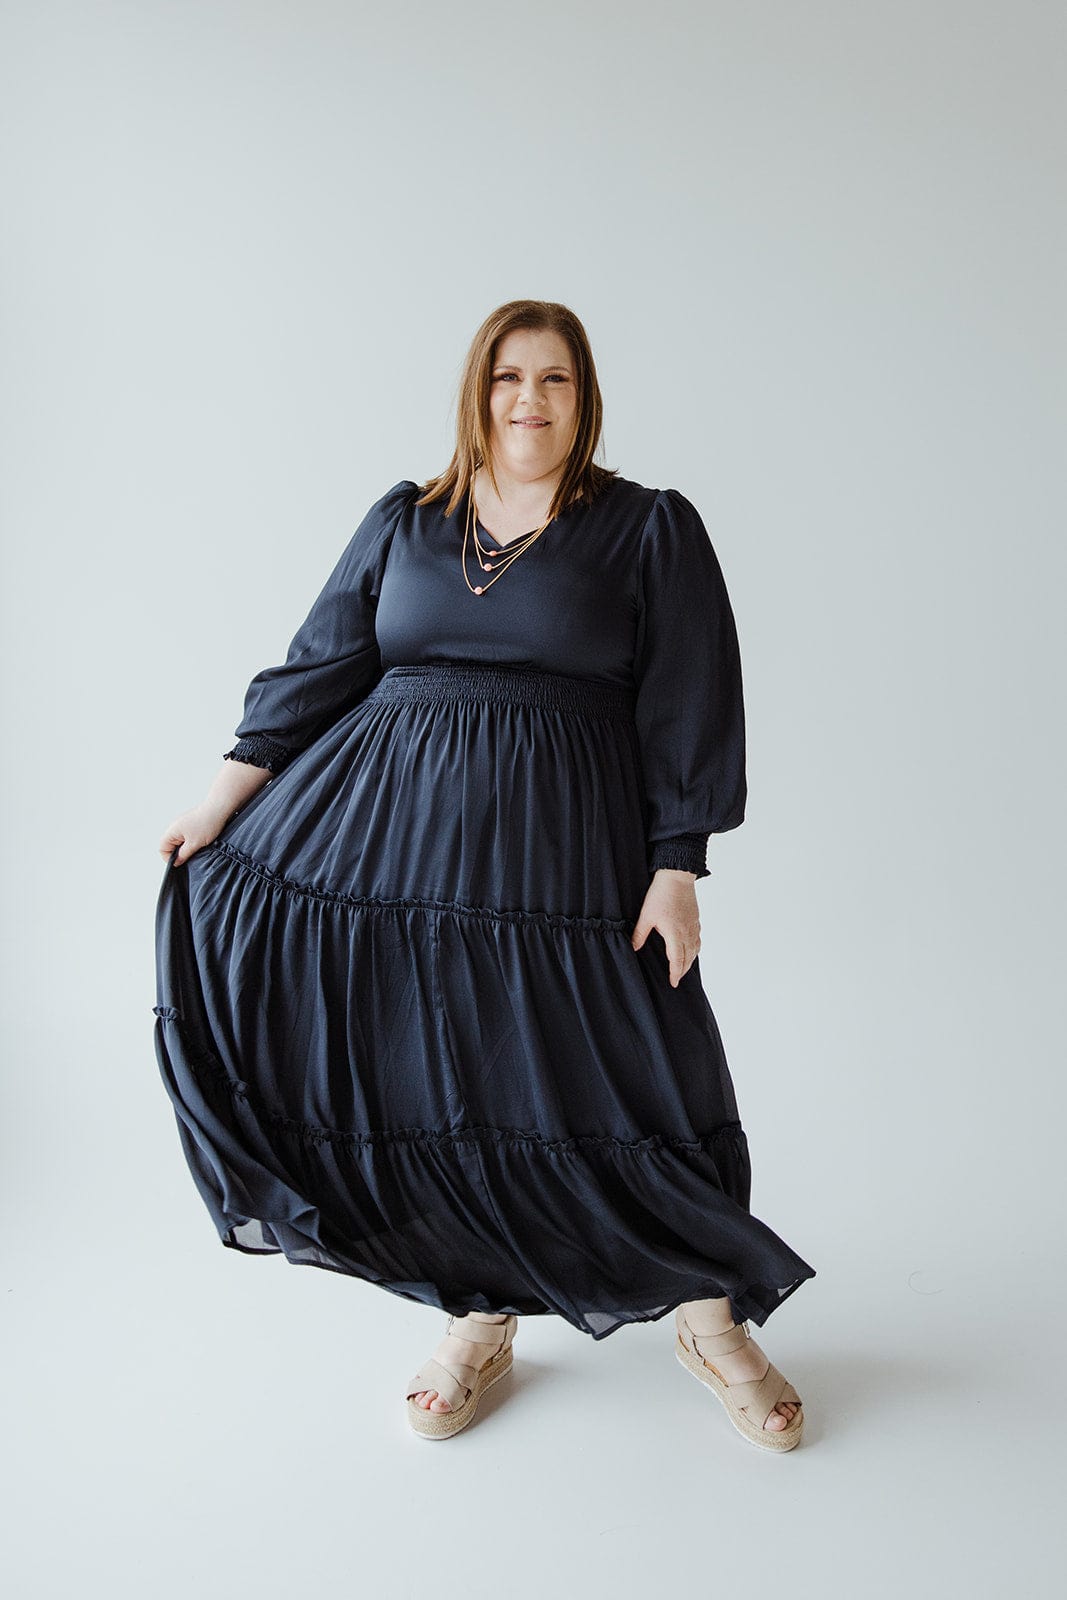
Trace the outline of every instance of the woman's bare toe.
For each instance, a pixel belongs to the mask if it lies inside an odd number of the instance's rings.
[[[432,1410],[439,1413],[449,1411],[451,1407],[448,1401],[438,1395],[437,1390],[418,1391],[413,1397],[416,1403],[425,1410]]]
[[[764,1424],[765,1428],[774,1431],[778,1431],[786,1427],[791,1420],[797,1408],[796,1403],[783,1401],[778,1403],[769,1415]]]

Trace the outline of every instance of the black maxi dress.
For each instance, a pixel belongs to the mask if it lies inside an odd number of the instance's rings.
[[[466,501],[448,518],[441,503],[418,507],[419,485],[400,481],[366,513],[279,665],[252,678],[230,757],[269,769],[274,777],[184,866],[167,865],[156,908],[155,1052],[191,1174],[224,1246],[339,1271],[440,1310],[556,1314],[597,1340],[630,1323],[658,1319],[686,1300],[728,1294],[736,1320],[765,1318],[815,1270],[749,1210],[751,1162],[718,1027],[695,959],[676,989],[658,931],[635,953],[630,939],[653,870],[672,865],[706,876],[707,838],[742,823],[747,792],[741,670],[735,623],[719,562],[698,512],[682,494],[615,477],[592,504],[574,503],[479,597],[466,587],[460,561]],[[488,583],[469,542],[469,581]]]

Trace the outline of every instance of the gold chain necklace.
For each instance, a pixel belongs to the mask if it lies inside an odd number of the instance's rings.
[[[476,595],[481,595],[500,577],[515,560],[536,541],[554,519],[550,516],[541,527],[505,546],[506,558],[491,563],[487,557],[497,553],[487,549],[478,538],[477,511],[472,482],[468,491],[468,503],[461,560],[464,578],[468,588]],[[479,564],[484,570],[489,571],[500,568],[496,576],[483,586],[473,586],[467,575],[467,545],[472,523],[474,543]]]

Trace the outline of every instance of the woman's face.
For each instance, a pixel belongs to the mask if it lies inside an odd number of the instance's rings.
[[[557,332],[515,328],[501,339],[495,353],[490,392],[490,424],[495,468],[523,481],[533,481],[562,468],[570,452],[577,411],[577,393],[573,361],[567,341]]]

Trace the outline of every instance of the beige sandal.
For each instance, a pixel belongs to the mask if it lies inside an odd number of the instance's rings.
[[[680,1362],[719,1397],[736,1429],[747,1439],[765,1449],[786,1452],[798,1444],[802,1433],[804,1416],[799,1395],[771,1362],[762,1378],[728,1384],[705,1357],[709,1355],[724,1355],[741,1348],[750,1337],[747,1321],[714,1335],[696,1335],[684,1316],[684,1305],[676,1309],[676,1354]],[[779,1401],[794,1402],[799,1408],[784,1429],[768,1430],[763,1424]]]
[[[517,1316],[509,1313],[503,1323],[488,1323],[476,1320],[469,1315],[459,1318],[450,1315],[445,1332],[470,1341],[501,1346],[490,1360],[480,1369],[458,1361],[453,1371],[431,1356],[408,1383],[406,1399],[409,1422],[416,1433],[425,1438],[449,1437],[467,1426],[474,1419],[482,1393],[513,1369],[512,1343],[518,1324]],[[439,1396],[448,1401],[451,1410],[441,1413],[425,1409],[412,1398],[415,1393],[435,1388]]]

